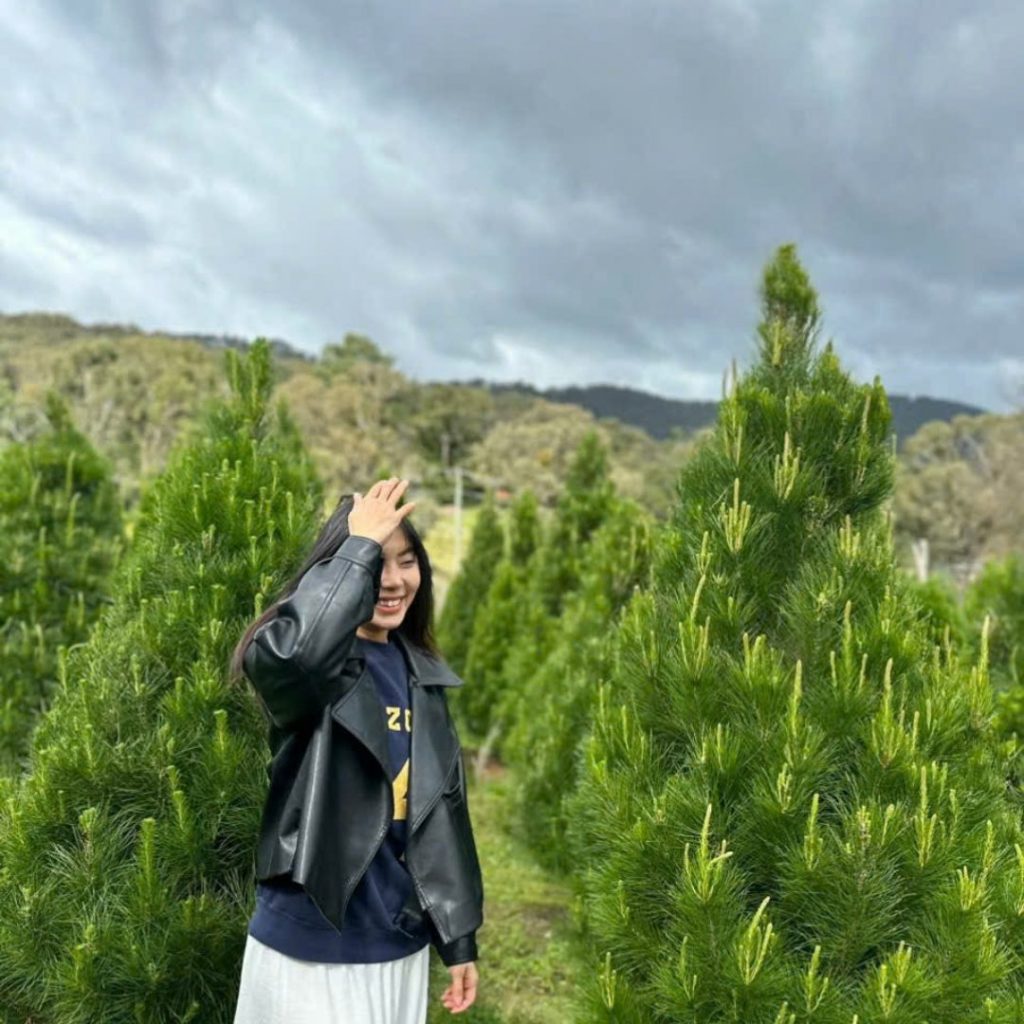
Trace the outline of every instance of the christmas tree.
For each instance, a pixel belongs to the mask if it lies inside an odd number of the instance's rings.
[[[86,643],[72,651],[62,667],[60,688],[33,736],[28,770],[22,779],[5,783],[0,809],[0,1005],[5,1023],[115,1024],[199,1021],[215,1024],[232,1020],[246,927],[254,896],[254,853],[267,780],[266,720],[249,690],[227,685],[227,660],[241,633],[311,544],[322,493],[293,423],[282,406],[273,414],[266,408],[272,379],[269,344],[261,339],[243,359],[233,349],[225,352],[232,388],[230,401],[213,403],[141,500],[132,551],[118,570],[112,601]]]
[[[632,598],[617,630],[612,669],[600,685],[578,789],[568,802],[570,852],[579,869],[580,915],[593,965],[581,978],[581,1019],[631,1024],[726,1021],[748,1024],[864,1024],[875,1021],[946,1024],[1022,1020],[1017,970],[1024,943],[1024,849],[1019,808],[1005,787],[1007,750],[994,740],[986,649],[976,664],[932,642],[928,620],[894,559],[891,524],[883,506],[893,484],[888,402],[879,381],[859,386],[844,373],[830,344],[817,352],[818,300],[792,246],[783,246],[764,271],[758,360],[721,402],[716,431],[681,472],[671,530],[655,552],[654,588]]]
[[[1001,733],[1008,736],[1015,731],[1024,742],[1024,554],[1014,553],[1004,558],[988,562],[964,593],[964,616],[972,626],[970,635],[975,642],[980,632],[978,626],[987,619],[990,624],[987,640],[992,683],[998,694],[998,724]]]
[[[495,570],[485,595],[474,607],[473,625],[462,675],[468,684],[449,693],[450,707],[460,732],[469,745],[477,745],[484,739],[491,721],[492,702],[501,691],[507,659],[516,638],[533,555],[540,541],[540,525],[536,498],[529,489],[517,496],[511,511],[507,553]]]
[[[446,594],[437,629],[438,644],[447,662],[458,675],[463,671],[476,614],[486,595],[498,564],[504,556],[505,536],[495,505],[492,492],[488,493],[477,515],[467,555]]]
[[[968,624],[960,595],[952,578],[944,572],[932,572],[923,582],[912,577],[916,597],[925,613],[934,642],[942,644],[948,640],[956,645],[958,649],[965,647],[972,640],[976,630],[980,637],[981,619],[975,624]],[[990,645],[990,676],[994,679],[994,664]]]
[[[518,814],[517,833],[525,837],[546,867],[567,872],[571,867],[566,856],[563,796],[573,788],[576,775],[575,751],[590,718],[596,684],[610,669],[610,629],[637,586],[647,586],[653,523],[646,511],[634,502],[616,498],[604,522],[594,532],[583,556],[579,587],[571,593],[553,630],[553,644],[544,658],[539,657],[533,674],[524,682],[521,692],[510,694],[508,717],[511,727],[502,748],[505,760],[515,770],[512,774],[512,803]]]
[[[534,557],[535,564],[531,574],[531,608],[546,624],[559,615],[567,599],[579,586],[584,552],[589,539],[610,513],[615,498],[614,487],[610,479],[607,452],[596,432],[590,431],[583,438],[574,455],[563,491],[559,498],[553,521]]]
[[[580,588],[589,545],[597,530],[610,514],[615,502],[614,486],[609,478],[607,454],[595,430],[585,434],[572,460],[555,512],[540,544],[530,558],[523,573],[524,587],[511,599],[518,603],[513,632],[501,646],[504,653],[499,670],[498,658],[492,655],[493,671],[469,680],[477,688],[474,697],[483,713],[477,724],[489,733],[489,745],[501,752],[505,734],[517,717],[520,697],[527,682],[543,663],[557,642],[559,616],[572,594]],[[497,621],[494,628],[503,634],[508,630],[504,623]],[[485,633],[481,641],[491,647],[495,644]]]
[[[60,650],[83,641],[106,600],[110,576],[120,554],[122,534],[121,507],[109,464],[73,425],[65,402],[52,391],[45,402],[49,430],[30,440],[11,444],[0,453],[0,734],[0,772],[16,772],[27,749],[30,732],[36,717],[56,688]]]
[[[540,542],[541,530],[537,498],[530,489],[526,489],[516,498],[511,510],[511,526],[509,532],[509,546],[508,555],[513,564],[523,566],[528,564]]]

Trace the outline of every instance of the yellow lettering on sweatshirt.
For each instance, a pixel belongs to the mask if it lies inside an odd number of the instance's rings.
[[[393,820],[405,820],[407,816],[407,802],[410,764],[408,758],[393,782],[393,791],[395,812]]]
[[[388,717],[388,729],[392,731],[403,731],[403,725],[400,724],[403,709],[398,706],[386,706],[386,710]],[[411,709],[406,707],[404,717],[404,731],[411,732]]]

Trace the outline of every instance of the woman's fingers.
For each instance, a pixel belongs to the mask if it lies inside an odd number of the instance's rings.
[[[377,481],[370,489],[367,493],[386,500],[393,485],[397,478],[393,477]]]
[[[378,481],[366,491],[366,497],[372,497],[395,503],[407,489],[409,483],[408,479],[392,477]]]
[[[380,496],[383,500],[395,503],[406,488],[408,481],[397,477],[392,477],[387,480],[382,482],[382,488]]]

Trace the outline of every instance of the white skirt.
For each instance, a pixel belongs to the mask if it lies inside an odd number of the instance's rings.
[[[426,1024],[430,944],[404,958],[376,963],[319,963],[292,958],[267,946],[248,934],[244,954],[234,1024]]]

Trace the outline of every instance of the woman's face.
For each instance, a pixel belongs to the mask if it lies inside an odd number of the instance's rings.
[[[420,585],[420,569],[414,550],[401,527],[395,529],[383,546],[383,564],[379,596],[372,619],[362,627],[375,640],[387,640],[387,631],[397,628],[403,620]]]

